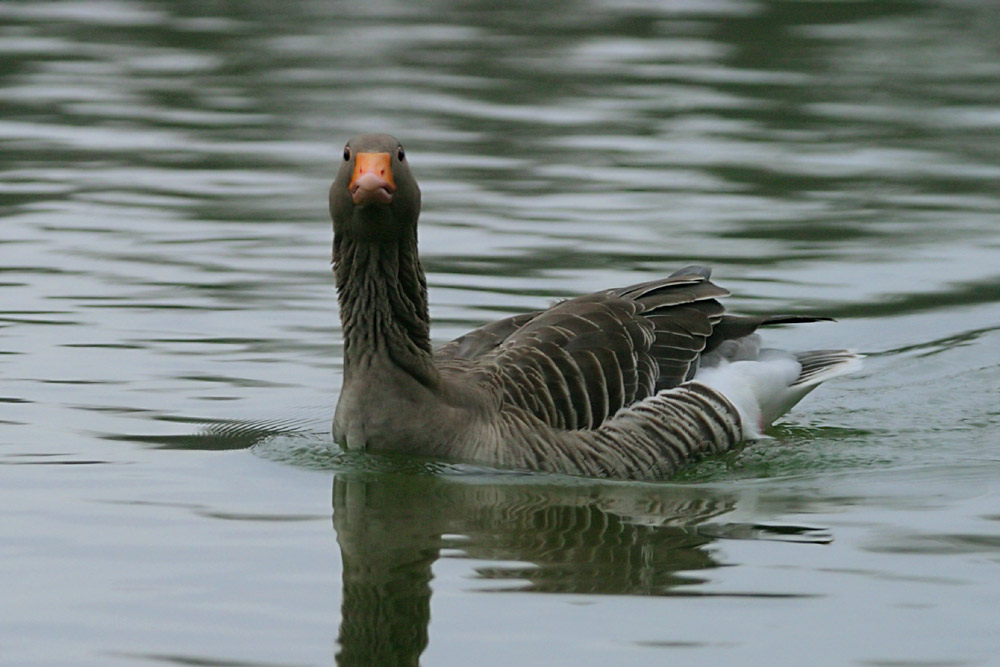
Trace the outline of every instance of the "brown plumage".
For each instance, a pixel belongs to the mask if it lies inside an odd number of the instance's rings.
[[[763,325],[815,321],[808,316],[748,317],[727,314],[718,299],[730,293],[710,282],[708,269],[692,265],[662,279],[565,300],[548,309],[507,318],[469,333],[431,352],[425,278],[416,252],[420,193],[399,141],[386,135],[360,135],[346,144],[344,160],[329,193],[334,229],[334,265],[344,336],[344,383],[333,426],[335,439],[347,448],[405,452],[523,469],[625,478],[661,477],[704,453],[724,450],[778,415],[760,414],[773,401],[792,404],[821,381],[849,369],[856,356],[842,350],[782,357],[765,374],[781,371],[786,378],[776,383],[756,378],[764,364],[749,367],[750,375],[723,375],[716,385],[749,384],[756,397],[747,403],[741,389],[731,391],[738,401],[696,378],[700,366],[759,357],[754,331]]]

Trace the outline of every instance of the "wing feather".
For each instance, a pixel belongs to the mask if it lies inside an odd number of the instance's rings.
[[[825,319],[803,316],[753,317],[726,314],[718,299],[729,295],[729,291],[710,282],[710,269],[689,265],[668,277],[562,301],[548,309],[507,318],[476,330],[441,347],[434,357],[443,364],[476,369],[476,376],[496,387],[504,403],[529,413],[552,427],[563,429],[595,429],[619,411],[663,389],[672,388],[690,379],[699,366],[701,356],[727,341],[751,335],[759,326]]]

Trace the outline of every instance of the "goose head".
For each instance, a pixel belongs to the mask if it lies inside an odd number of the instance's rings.
[[[389,240],[407,236],[415,230],[420,208],[420,190],[409,166],[404,149],[397,139],[385,134],[361,134],[352,139],[344,146],[343,157],[329,193],[329,204],[336,237],[351,237],[357,240]]]

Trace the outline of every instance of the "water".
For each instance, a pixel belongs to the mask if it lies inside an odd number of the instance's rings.
[[[232,664],[771,664],[976,665],[1000,660],[1000,408],[1000,246],[1000,76],[998,16],[991,2],[731,2],[369,3],[347,9],[332,2],[7,2],[0,4],[0,658],[3,665]],[[438,342],[505,314],[538,308],[553,298],[649,279],[691,261],[711,263],[737,311],[831,314],[841,321],[772,331],[768,340],[790,347],[850,346],[870,355],[863,373],[822,387],[774,430],[775,438],[694,466],[658,485],[600,482],[341,453],[328,440],[339,383],[341,344],[332,285],[325,193],[346,138],[367,130],[389,130],[402,138],[425,197],[421,239]]]

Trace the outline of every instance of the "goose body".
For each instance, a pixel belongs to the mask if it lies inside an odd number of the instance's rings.
[[[798,316],[752,317],[727,314],[719,300],[730,292],[712,283],[707,268],[691,265],[661,279],[566,300],[550,308],[496,321],[433,350],[430,345],[426,284],[416,249],[420,194],[399,141],[387,135],[361,135],[349,141],[329,196],[334,229],[333,260],[344,339],[344,381],[333,424],[334,440],[349,449],[410,453],[512,468],[614,478],[648,479],[667,476],[686,462],[762,435],[764,428],[824,380],[856,369],[859,357],[844,349],[793,353],[761,348],[758,327],[823,319]]]

